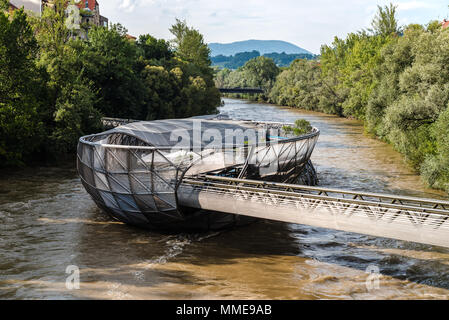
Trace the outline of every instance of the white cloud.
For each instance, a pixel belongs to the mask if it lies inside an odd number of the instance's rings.
[[[288,41],[313,52],[318,54],[321,44],[332,42],[334,36],[345,37],[348,32],[353,32],[368,27],[377,9],[377,5],[388,5],[390,1],[398,5],[398,17],[401,22],[406,21],[424,24],[448,12],[447,3],[443,0],[422,1],[390,0],[274,0],[268,1],[250,0],[115,0],[100,0],[102,15],[108,16],[112,22],[119,22],[129,29],[129,33],[135,35],[149,33],[160,38],[172,38],[168,30],[177,18],[186,19],[188,24],[200,30],[204,35],[207,42],[228,42],[251,39],[280,40]]]
[[[122,0],[120,6],[119,4],[119,8],[124,10],[126,12],[133,12],[136,7],[136,1],[134,0]]]
[[[398,11],[403,11],[421,9],[429,9],[434,8],[437,6],[435,4],[428,1],[427,2],[421,1],[410,1],[406,2],[401,2],[397,4],[398,6]]]

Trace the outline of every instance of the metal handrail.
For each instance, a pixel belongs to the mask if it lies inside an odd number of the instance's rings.
[[[411,201],[435,203],[436,202],[449,206],[449,201],[436,199],[425,198],[421,198],[406,196],[400,196],[388,194],[372,193],[338,189],[311,186],[292,184],[274,182],[266,181],[254,180],[240,179],[225,177],[205,175],[204,177],[210,180],[217,180],[237,183],[252,184],[271,186],[276,186],[280,187],[298,189],[316,191],[326,192],[333,193],[343,193],[347,194],[367,196],[378,197]]]
[[[196,179],[184,179],[183,183],[205,187],[214,187],[239,190],[243,190],[269,194],[271,193],[280,195],[300,197],[306,197],[315,199],[326,200],[348,203],[398,209],[416,210],[422,212],[444,214],[449,215],[449,201],[402,196],[341,190],[281,183],[252,180],[239,179],[213,176],[203,176]],[[345,198],[344,195],[358,196],[361,199],[353,198]],[[377,198],[380,201],[367,200],[362,197]],[[334,196],[329,196],[328,193],[340,194],[340,197]],[[381,199],[397,200],[393,202],[385,202]],[[318,192],[318,194],[311,194],[310,191]],[[443,209],[437,209],[439,205]]]
[[[142,146],[122,145],[104,144],[97,141],[89,141],[88,139],[96,136],[105,135],[104,131],[103,133],[93,134],[84,136],[79,139],[79,142],[85,144],[92,146],[99,146],[107,148],[128,149],[151,150],[185,150],[187,147],[179,146]],[[312,127],[312,132],[307,134],[291,138],[270,142],[270,144],[282,144],[286,143],[299,141],[315,137],[320,134],[320,130],[316,127]],[[256,144],[245,144],[243,145],[233,145],[233,148],[247,148],[253,146],[263,146]],[[227,146],[223,146],[216,149],[224,150],[230,148]],[[255,122],[258,123],[265,123],[263,122]],[[209,149],[214,149],[213,147]]]

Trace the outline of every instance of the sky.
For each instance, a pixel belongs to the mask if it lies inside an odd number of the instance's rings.
[[[207,43],[214,42],[227,43],[249,39],[266,40],[282,40],[290,42],[314,53],[318,53],[322,44],[330,44],[335,36],[344,38],[349,32],[354,32],[368,27],[377,10],[377,5],[385,5],[392,2],[398,6],[398,20],[401,25],[412,23],[427,24],[430,20],[449,18],[449,1],[439,0],[415,0],[411,1],[403,0],[398,1],[368,0],[249,0],[99,0],[101,14],[109,18],[110,22],[122,24],[129,30],[129,34],[136,36],[147,33],[159,38],[171,39],[172,37],[168,29],[174,23],[176,18],[185,19],[189,25],[199,30],[204,36]]]

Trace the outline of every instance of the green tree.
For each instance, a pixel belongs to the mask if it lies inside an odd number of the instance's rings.
[[[182,109],[186,115],[211,114],[215,112],[221,101],[219,92],[214,83],[214,72],[211,67],[210,54],[210,50],[199,31],[187,26],[186,22],[177,19],[175,24],[170,28],[170,32],[174,35],[174,42],[176,51],[174,61],[174,68],[177,68],[177,73],[181,81]]]
[[[245,63],[245,65],[235,70],[224,69],[216,73],[215,80],[217,86],[222,87],[263,88],[267,93],[267,94],[252,96],[254,95],[245,95],[245,97],[251,99],[268,100],[268,94],[275,83],[277,75],[279,74],[280,70],[276,65],[272,59],[262,56],[258,56],[255,58],[251,59]],[[240,95],[236,96],[240,98]]]
[[[243,66],[247,61],[256,57],[260,56],[259,52],[255,50],[251,51],[253,52],[243,52],[237,53],[233,56],[230,57],[229,62],[225,63],[224,67],[232,69],[236,69]]]
[[[280,71],[272,59],[263,56],[259,56],[248,61],[242,68],[245,74],[247,81],[247,85],[251,87],[259,87],[263,88],[267,90],[271,89],[275,82],[276,78]]]
[[[36,36],[39,43],[41,45],[37,62],[39,66],[46,69],[46,91],[48,96],[45,108],[41,112],[41,118],[44,123],[47,137],[44,149],[47,158],[53,157],[75,151],[77,142],[80,136],[99,131],[102,127],[100,119],[101,115],[94,105],[98,100],[95,89],[92,84],[86,76],[85,65],[83,58],[86,48],[86,43],[80,40],[73,39],[65,23],[65,6],[66,2],[57,0],[53,8],[45,8],[41,18],[31,18]]]
[[[166,64],[173,58],[174,54],[169,42],[162,39],[158,39],[148,34],[139,36],[137,43],[138,48],[142,51],[141,53],[146,62],[153,64],[157,63],[161,64]]]
[[[187,26],[186,22],[176,19],[176,23],[170,28],[170,31],[175,37],[173,41],[175,45],[176,49],[176,55],[183,60],[188,61],[203,69],[209,69],[211,64],[210,57],[210,49],[204,41],[203,35],[197,30],[193,28]]]
[[[317,62],[304,60],[295,60],[289,68],[281,72],[277,78],[276,82],[270,93],[270,101],[282,105],[303,108],[309,110],[318,110],[321,97],[319,93],[319,89],[322,85],[321,80],[321,71]]]
[[[95,91],[85,84],[81,77],[78,77],[69,85],[63,87],[60,94],[57,99],[55,108],[54,119],[54,127],[49,137],[49,141],[52,142],[48,148],[54,154],[65,154],[75,152],[79,137],[87,134],[101,131],[102,127],[101,121],[101,113],[93,106],[96,99]]]
[[[137,62],[139,57],[137,47],[135,43],[129,41],[125,36],[127,31],[122,25],[111,25],[109,29],[102,27],[93,27],[89,32],[89,39],[85,44],[79,60],[79,69],[84,70],[84,74],[88,81],[92,84],[93,88],[98,94],[98,98],[95,102],[95,108],[102,112],[106,116],[122,118],[144,119],[145,91],[142,78],[138,73]]]
[[[427,155],[421,167],[421,173],[430,186],[433,187],[445,190],[449,193],[449,107],[439,115],[438,119],[432,127],[430,132],[435,139],[436,147],[436,152],[432,154]]]
[[[415,53],[413,49],[414,44],[424,31],[424,27],[413,25],[405,28],[403,37],[394,38],[381,49],[380,60],[378,67],[374,69],[373,75],[376,85],[371,94],[368,101],[366,113],[366,127],[369,132],[383,139],[387,139],[388,130],[384,127],[384,117],[386,108],[394,103],[400,94],[401,90],[399,86],[399,78],[402,72],[411,66],[415,58]]]
[[[449,34],[445,32],[432,33],[424,32],[417,37],[412,45],[413,63],[400,74],[398,83],[399,93],[394,102],[385,109],[384,127],[388,138],[398,150],[405,154],[407,158],[415,168],[419,169],[427,155],[439,152],[435,140],[431,134],[432,125],[436,122],[440,115],[445,110],[449,100],[449,71],[446,66],[449,62],[448,44]]]
[[[0,12],[0,166],[14,165],[21,164],[28,157],[39,149],[43,140],[43,126],[38,113],[44,104],[38,99],[43,83],[39,80],[41,71],[36,67],[35,62],[38,51],[38,45],[24,11],[20,9],[15,11],[11,17],[4,12]]]
[[[32,22],[33,28],[40,46],[43,54],[54,55],[62,55],[65,44],[71,39],[71,32],[66,25],[66,15],[65,10],[67,2],[66,0],[54,0],[53,7],[44,7],[41,17],[36,17],[30,16],[29,18]]]
[[[217,72],[214,79],[215,81],[216,86],[219,88],[224,88],[228,87],[228,81],[229,77],[232,72],[230,69],[225,68],[218,71]]]
[[[390,35],[393,33],[397,34],[401,31],[398,25],[396,14],[397,7],[391,3],[383,7],[378,6],[378,10],[371,24],[372,28],[371,30],[376,34],[386,36]]]
[[[7,11],[9,8],[9,1],[7,0],[0,0],[0,10],[2,10]]]
[[[380,56],[381,50],[391,38],[384,36],[368,36],[365,34],[359,34],[357,39],[347,53],[345,64],[341,71],[341,76],[342,86],[347,93],[346,99],[342,104],[343,115],[350,116],[365,120],[366,108],[370,96],[376,84],[374,80],[373,72],[378,68],[381,59]]]
[[[157,119],[166,119],[185,115],[179,110],[182,106],[181,87],[182,80],[176,72],[177,71],[183,73],[178,69],[172,72],[168,71],[161,66],[146,66],[146,67],[143,73],[144,83],[147,89],[147,104],[148,108],[147,112],[146,119],[150,120]]]

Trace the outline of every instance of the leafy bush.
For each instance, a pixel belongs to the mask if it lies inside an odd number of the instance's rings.
[[[45,97],[40,102],[41,91],[46,89],[43,82],[40,78],[41,70],[36,66],[35,61],[38,51],[38,45],[31,28],[27,21],[27,17],[23,10],[17,10],[11,17],[0,11],[0,166],[20,165],[35,152],[39,150],[44,138],[44,126],[40,114],[45,104]]]
[[[310,123],[310,122],[304,119],[297,119],[295,122],[293,127],[288,125],[283,125],[282,129],[287,135],[292,134],[292,133],[297,136],[303,135],[311,132],[313,128]]]

